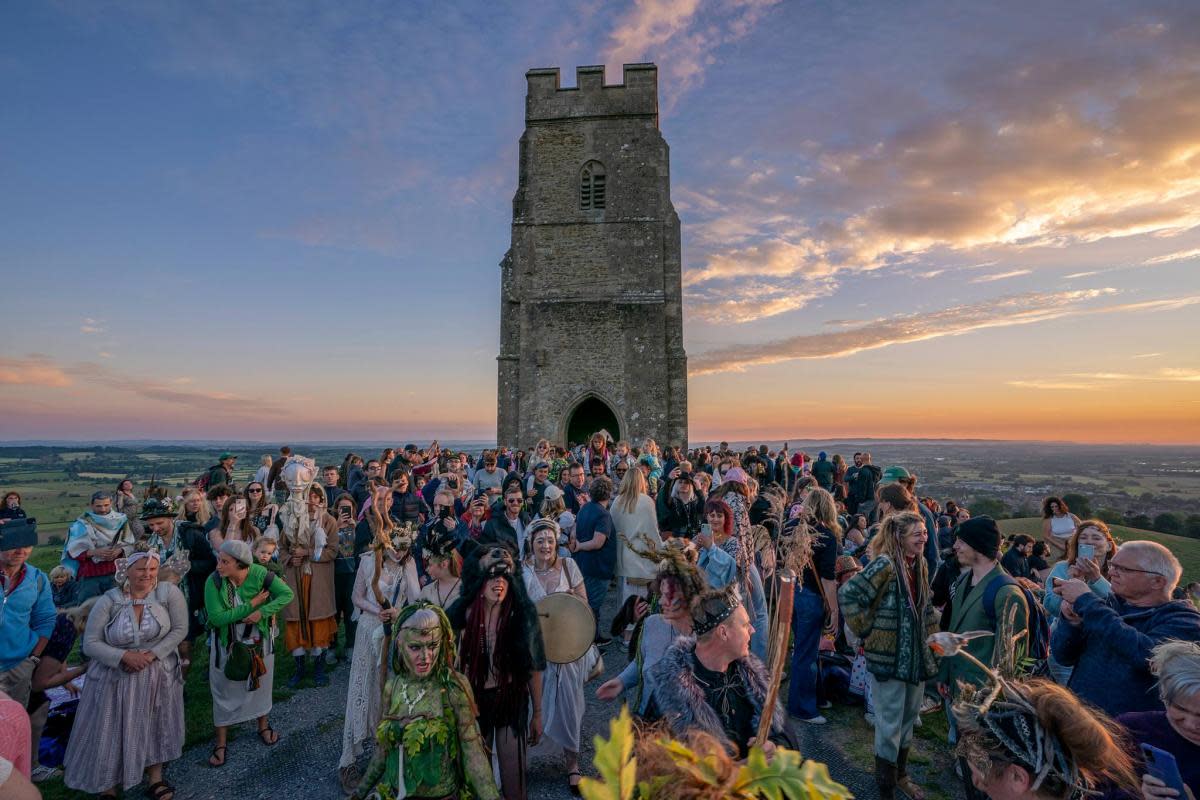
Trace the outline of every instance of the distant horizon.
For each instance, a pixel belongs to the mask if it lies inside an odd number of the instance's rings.
[[[485,449],[497,446],[494,438],[401,437],[389,439],[284,439],[277,440],[208,438],[198,439],[148,438],[89,438],[0,440],[0,447],[133,446],[212,446],[224,445],[267,448],[340,445],[357,446],[399,447],[412,442],[423,449],[436,439],[442,444],[460,447],[479,446]],[[895,437],[842,435],[825,437],[792,437],[689,439],[688,448],[720,444],[723,440],[731,445],[765,444],[772,449],[778,449],[782,444],[811,446],[824,443],[839,444],[861,443],[992,444],[1032,444],[1089,447],[1125,447],[1200,448],[1200,442],[1085,441],[1040,439],[1011,439],[971,437]]]

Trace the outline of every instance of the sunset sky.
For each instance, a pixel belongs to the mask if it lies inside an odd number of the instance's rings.
[[[604,63],[614,83],[624,62],[654,61],[660,66],[661,126],[672,151],[672,197],[682,220],[691,438],[946,437],[1200,443],[1200,2],[932,2],[820,3],[762,0],[303,3],[273,2],[6,3],[0,10],[0,274],[0,439],[480,439],[495,435],[500,260],[508,246],[527,68],[558,66],[572,86],[575,66]]]

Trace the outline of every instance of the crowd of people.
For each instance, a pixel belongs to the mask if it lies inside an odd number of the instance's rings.
[[[13,491],[0,509],[0,796],[37,797],[35,784],[59,775],[75,791],[110,797],[143,783],[151,800],[175,797],[166,769],[184,747],[184,684],[196,658],[206,658],[214,730],[208,765],[219,770],[230,756],[229,727],[253,722],[260,748],[280,741],[270,721],[278,648],[292,658],[288,685],[328,685],[328,667],[341,661],[350,670],[338,777],[345,794],[363,798],[527,797],[528,750],[543,741],[562,752],[563,781],[578,795],[582,721],[589,697],[615,705],[623,699],[638,718],[680,738],[702,731],[737,757],[794,746],[795,725],[822,726],[833,702],[861,703],[874,730],[874,779],[883,800],[926,793],[909,768],[914,731],[924,714],[945,713],[967,797],[1076,799],[1088,794],[1167,800],[1200,786],[1200,613],[1180,584],[1183,568],[1169,549],[1153,541],[1117,541],[1102,520],[1076,518],[1060,497],[1045,499],[1042,537],[1004,536],[994,519],[917,492],[917,476],[902,466],[877,467],[866,451],[852,456],[720,447],[682,448],[611,440],[602,430],[580,445],[539,441],[527,451],[500,448],[474,454],[410,445],[367,459],[350,452],[340,464],[320,465],[285,446],[237,486],[235,453],[227,452],[177,497],[154,485],[96,492],[69,531],[59,564],[47,574],[27,563],[38,535]],[[50,688],[79,695],[57,763],[42,763]],[[628,658],[619,675],[592,688],[607,658]],[[769,636],[781,608],[790,610],[790,635]]]

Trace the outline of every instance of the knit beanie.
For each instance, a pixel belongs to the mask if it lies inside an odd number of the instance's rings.
[[[955,535],[973,549],[990,559],[994,559],[998,556],[1001,539],[1001,534],[995,521],[990,516],[983,515],[972,517],[959,524],[955,531]]]

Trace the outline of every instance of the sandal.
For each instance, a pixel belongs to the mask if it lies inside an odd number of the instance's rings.
[[[274,746],[279,740],[278,734],[269,725],[258,729],[258,736],[263,743],[268,746]]]
[[[175,788],[169,784],[164,780],[150,785],[146,790],[147,796],[153,800],[173,800]]]
[[[581,792],[579,788],[579,782],[573,783],[569,780],[573,777],[582,777],[581,773],[578,769],[568,772],[568,785],[571,794],[576,797],[581,796]]]
[[[227,746],[222,745],[220,746],[215,746],[212,751],[208,763],[211,767],[218,768],[224,766],[226,759]],[[218,753],[220,754],[218,758]]]

